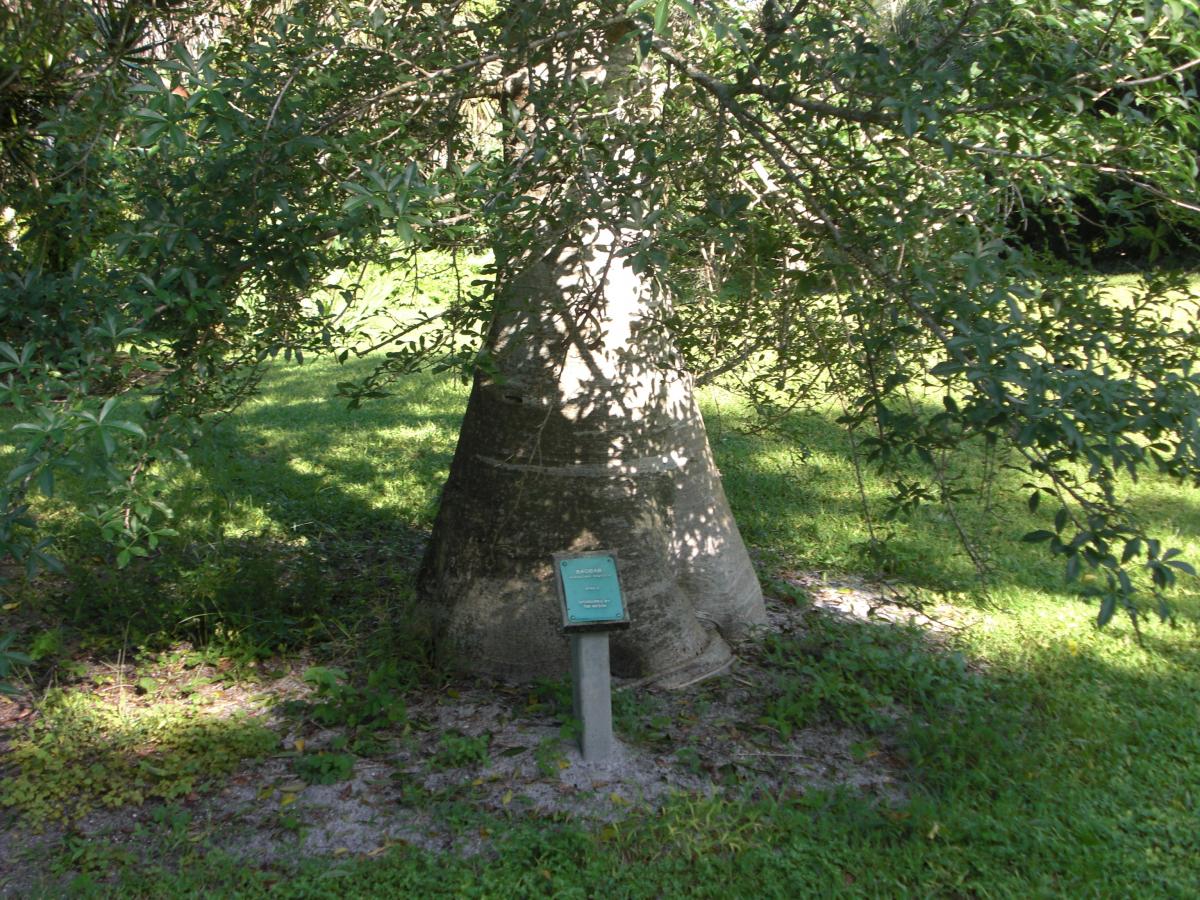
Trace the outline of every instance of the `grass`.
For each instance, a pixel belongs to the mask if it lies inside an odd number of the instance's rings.
[[[116,845],[64,838],[53,850],[42,891],[153,896],[199,893],[314,897],[400,894],[471,896],[794,896],[804,894],[998,896],[1194,896],[1200,892],[1200,627],[1200,595],[1190,578],[1177,594],[1175,622],[1145,621],[1140,645],[1124,620],[1097,631],[1094,607],[1063,579],[1061,564],[1018,538],[1045,521],[1027,511],[1019,481],[999,474],[994,488],[998,517],[964,504],[958,524],[989,553],[990,575],[983,589],[946,513],[926,507],[902,518],[866,527],[850,445],[826,413],[793,415],[776,434],[750,434],[748,414],[736,399],[713,389],[702,402],[727,492],[767,584],[785,585],[795,569],[888,577],[921,601],[971,623],[949,639],[957,658],[894,626],[826,620],[800,642],[770,641],[762,648],[776,679],[764,688],[764,734],[835,719],[886,733],[914,782],[905,802],[875,802],[852,791],[806,791],[738,799],[679,796],[662,810],[591,828],[577,821],[460,812],[464,834],[488,829],[495,852],[441,856],[403,845],[369,858],[321,858],[255,867],[179,837],[167,814],[147,839],[171,852],[136,854]],[[414,377],[393,396],[351,413],[330,395],[347,368],[321,361],[271,370],[263,394],[222,425],[173,483],[179,531],[152,564],[137,562],[119,574],[98,563],[96,539],[56,503],[44,510],[59,530],[69,574],[11,594],[4,606],[25,650],[37,647],[36,684],[60,686],[42,697],[39,725],[17,735],[5,765],[8,795],[29,818],[66,803],[125,805],[150,796],[171,803],[277,743],[252,720],[220,724],[190,713],[189,691],[168,692],[159,670],[146,669],[154,702],[122,711],[81,693],[96,681],[79,662],[127,655],[143,662],[207,653],[200,665],[223,664],[228,680],[249,679],[265,660],[315,658],[346,667],[309,669],[318,696],[309,713],[351,730],[353,752],[365,753],[387,729],[405,724],[403,693],[430,677],[420,633],[406,619],[415,570],[453,449],[466,389],[446,379]],[[1193,559],[1200,557],[1200,492],[1148,477],[1130,488],[1134,508]],[[438,751],[448,765],[487,759],[487,741],[447,732]],[[307,754],[299,766],[316,783],[346,778],[351,755]],[[890,480],[866,470],[860,490],[879,513]],[[983,453],[968,448],[961,476],[970,478]],[[639,726],[636,711],[617,711],[633,735]],[[913,712],[897,724],[886,712],[896,703]]]

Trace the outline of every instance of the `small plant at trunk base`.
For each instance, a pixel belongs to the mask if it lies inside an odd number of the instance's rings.
[[[670,719],[663,712],[663,705],[659,699],[647,693],[626,689],[615,691],[612,700],[614,729],[623,738],[631,742],[653,745],[661,745],[669,740],[667,730],[670,726]]]
[[[294,706],[318,724],[329,728],[345,727],[352,731],[354,749],[359,752],[373,752],[379,748],[379,732],[386,728],[403,724],[407,719],[406,706],[400,694],[408,685],[396,673],[396,667],[384,664],[369,674],[364,685],[360,686],[349,682],[347,673],[340,668],[315,666],[306,670],[303,677],[306,682],[315,686],[317,702]]]
[[[355,757],[349,754],[334,752],[318,752],[298,757],[293,764],[296,775],[310,785],[324,785],[345,781],[351,777],[355,762]]]
[[[569,715],[573,707],[572,686],[570,680],[565,678],[561,679],[538,678],[533,683],[529,698],[528,711],[533,712],[545,711],[553,715]]]
[[[437,766],[444,768],[456,768],[475,765],[486,765],[489,759],[488,749],[491,738],[490,733],[471,737],[456,731],[448,731],[440,737],[438,750],[432,762]]]
[[[542,739],[534,749],[534,759],[539,772],[542,776],[548,778],[557,775],[560,769],[568,764],[564,755],[564,746],[561,735],[557,737],[549,737]]]

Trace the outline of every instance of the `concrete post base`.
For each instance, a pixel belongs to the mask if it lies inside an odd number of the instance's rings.
[[[570,635],[574,714],[581,723],[580,750],[585,762],[604,762],[613,752],[614,742],[612,723],[611,687],[609,655],[609,635],[605,632],[587,632]]]

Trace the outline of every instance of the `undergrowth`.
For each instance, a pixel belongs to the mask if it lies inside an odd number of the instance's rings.
[[[865,624],[845,617],[809,612],[801,635],[767,634],[762,641],[761,650],[770,682],[762,687],[768,694],[763,722],[777,730],[785,740],[794,731],[822,721],[832,721],[876,731],[893,727],[897,720],[915,714],[926,719],[933,715],[961,715],[969,704],[980,701],[982,681],[968,670],[962,653],[930,647],[929,636],[914,626]]]
[[[38,720],[13,739],[4,763],[9,772],[0,784],[0,804],[17,809],[34,824],[67,823],[94,809],[140,805],[150,799],[168,801],[194,795],[248,760],[262,758],[278,744],[278,736],[255,719],[237,715],[219,719],[179,705],[163,704],[122,710],[90,694],[53,689],[41,701]]]
[[[464,839],[490,833],[484,854],[462,856],[397,846],[363,859],[331,857],[248,863],[178,837],[167,820],[144,839],[174,855],[134,858],[115,841],[68,839],[51,852],[49,895],[80,876],[79,891],[149,897],[199,893],[295,896],[463,895],[780,896],[815,894],[990,896],[1195,896],[1200,894],[1200,780],[1194,711],[1200,703],[1200,594],[1187,578],[1175,598],[1175,622],[1145,621],[1140,645],[1124,620],[1098,632],[1086,582],[1067,583],[1059,563],[1019,537],[1045,524],[1025,508],[1026,490],[999,465],[991,489],[1011,513],[1001,518],[963,502],[954,521],[934,505],[919,505],[869,527],[862,517],[863,497],[881,514],[897,478],[921,477],[918,461],[901,460],[895,473],[857,472],[835,409],[788,416],[765,432],[740,401],[713,389],[701,401],[726,492],[769,587],[787,586],[794,571],[902,580],[965,626],[941,647],[914,629],[804,613],[804,630],[764,639],[752,698],[761,742],[771,750],[814,725],[864,734],[862,754],[893,754],[908,793],[899,799],[796,786],[771,796],[680,797],[659,811],[636,805],[627,817],[594,827],[559,819],[452,811]],[[412,614],[414,577],[453,447],[465,393],[457,383],[422,376],[353,414],[329,398],[328,386],[369,363],[273,368],[265,393],[234,416],[195,455],[195,468],[176,473],[177,536],[121,571],[57,500],[40,510],[57,529],[67,571],[27,587],[5,586],[0,671],[41,716],[31,729],[10,728],[0,797],[23,821],[48,824],[94,809],[161,801],[180,810],[242,763],[270,753],[278,738],[252,719],[218,719],[180,701],[211,687],[214,671],[168,689],[152,663],[181,641],[205,664],[233,661],[219,677],[247,681],[260,661],[282,660],[307,670],[314,694],[286,709],[292,725],[337,731],[345,742],[293,755],[292,772],[306,784],[348,779],[359,756],[387,754],[390,740],[409,723],[411,695],[435,682],[425,627]],[[649,693],[621,690],[614,695],[615,726],[622,739],[684,770],[699,760],[678,744],[679,727]],[[1130,486],[1137,515],[1156,522],[1192,559],[1200,554],[1200,493],[1150,476]],[[528,711],[559,718],[563,730],[533,750],[543,776],[556,776],[572,729],[568,681],[534,685]],[[135,647],[142,703],[122,705],[79,674],[84,662],[110,661]],[[496,753],[484,736],[447,733],[435,744],[438,767],[477,766]],[[957,542],[960,528],[988,552],[986,582]],[[431,816],[438,804],[413,787],[410,801]],[[986,451],[967,446],[965,475]]]

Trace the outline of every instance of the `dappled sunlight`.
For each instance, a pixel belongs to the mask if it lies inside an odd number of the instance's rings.
[[[1010,591],[1054,594],[1057,602],[1077,603],[1095,615],[1096,600],[1077,596],[1094,581],[1085,571],[1077,584],[1066,584],[1062,559],[1048,555],[1043,544],[1022,543],[1022,535],[1047,526],[1048,512],[1029,513],[1025,474],[1002,466],[996,467],[990,512],[980,496],[966,496],[955,503],[958,522],[986,555],[991,574],[981,582],[952,519],[940,504],[926,504],[890,520],[885,515],[894,477],[933,481],[933,470],[913,457],[901,458],[887,474],[865,460],[861,463],[862,491],[869,503],[877,536],[887,538],[874,555],[865,551],[870,538],[848,438],[832,411],[793,414],[762,434],[747,433],[761,424],[743,401],[725,391],[710,388],[701,395],[714,449],[731,503],[750,543],[815,568],[874,572],[938,592],[976,592],[983,586],[994,602],[1002,603]],[[1159,526],[1152,530],[1169,545],[1181,547],[1187,560],[1200,561],[1200,489],[1180,485],[1163,476],[1146,472],[1136,484],[1124,479],[1134,514]],[[969,486],[980,487],[985,463],[982,442],[975,441],[962,446],[947,473]],[[1179,614],[1195,619],[1200,615],[1200,582],[1184,574],[1168,597]]]
[[[314,577],[336,581],[333,596],[372,571],[366,567],[346,583],[345,566],[369,546],[369,562],[409,581],[391,590],[409,590],[450,463],[465,401],[465,390],[451,378],[423,376],[399,383],[394,396],[369,402],[353,413],[331,391],[339,367],[275,364],[264,381],[264,394],[220,426],[215,435],[193,451],[194,468],[174,470],[168,501],[185,536],[178,547],[169,543],[157,553],[158,576],[116,572],[111,585],[73,574],[79,585],[62,588],[64,601],[94,609],[134,610],[135,623],[158,622],[155,606],[181,618],[209,608],[180,601],[195,589],[177,585],[175,579],[198,565],[192,556],[216,538],[212,554],[240,554],[250,545],[311,554],[318,569],[298,582],[311,592]],[[791,414],[781,432],[743,433],[757,423],[744,403],[730,394],[708,388],[699,395],[730,507],[766,578],[778,565],[834,572],[860,572],[882,576],[969,604],[978,599],[980,583],[951,523],[935,505],[878,525],[889,538],[884,556],[872,556],[845,434],[830,414]],[[1068,608],[1085,629],[1096,615],[1096,601],[1076,595],[1080,586],[1064,583],[1061,561],[1046,555],[1043,545],[1020,544],[1021,535],[1045,523],[1027,511],[1019,475],[1002,471],[997,481],[996,517],[985,516],[969,498],[958,506],[965,523],[988,551],[993,573],[987,584],[987,602],[999,608]],[[684,472],[700,454],[677,443],[647,454],[641,428],[628,435],[595,419],[606,439],[587,452],[614,485],[638,479],[650,484],[672,471]],[[1194,560],[1200,558],[1200,492],[1149,474],[1131,487],[1134,510],[1148,521],[1163,522],[1162,534]],[[694,525],[671,550],[683,557],[719,552],[719,542],[705,539],[711,510],[703,504],[694,507]],[[55,501],[38,500],[69,548],[92,540]],[[1200,595],[1195,580],[1183,575],[1171,599],[1182,619],[1200,618]],[[581,513],[578,532],[553,549],[605,543],[604,532]],[[507,464],[561,465],[563,485],[575,484],[567,473],[578,472],[575,444],[559,459],[514,459]],[[866,465],[863,486],[876,511],[889,489],[889,480]],[[471,502],[486,510],[505,547],[512,539],[512,527],[479,496]],[[483,456],[502,464],[498,432],[483,430]],[[1119,615],[1101,635],[1125,645],[1127,626]],[[119,641],[129,612],[115,613],[110,628]],[[118,599],[117,585],[133,587],[148,578],[146,585]],[[531,432],[544,424],[546,414],[530,412]],[[981,461],[967,449],[963,471]],[[922,465],[905,463],[905,474],[922,474]],[[1147,620],[1146,634],[1158,634],[1158,624]],[[291,588],[284,588],[269,603],[281,602]],[[283,402],[310,396],[310,405]],[[658,528],[652,518],[636,526]],[[286,579],[290,562],[276,573]],[[537,510],[521,515],[536,522]],[[238,544],[219,549],[221,540]],[[661,561],[650,571],[666,571]]]
[[[286,464],[295,474],[321,477],[326,474],[321,465],[304,459],[290,458]]]
[[[993,604],[978,611],[975,627],[962,636],[980,653],[1012,666],[1033,665],[1048,651],[1098,660],[1116,670],[1145,673],[1156,672],[1165,677],[1184,676],[1200,662],[1200,623],[1192,616],[1183,616],[1177,621],[1163,621],[1153,614],[1143,616],[1136,631],[1127,616],[1119,614],[1102,629],[1096,627],[1096,603],[1073,594],[1051,591],[1014,590],[1010,588],[997,591]]]
[[[465,399],[460,387],[447,378],[419,377],[400,383],[392,396],[372,401],[358,410],[348,410],[345,401],[333,396],[333,375],[348,377],[335,364],[325,363],[330,379],[316,377],[316,371],[284,365],[273,366],[264,383],[264,395],[238,412],[208,444],[197,460],[225,489],[255,497],[256,506],[269,512],[278,528],[289,532],[314,518],[348,524],[367,515],[382,525],[390,519],[415,524],[427,521],[448,464]],[[370,370],[370,359],[357,363],[359,372]],[[320,510],[299,511],[314,502]]]
[[[138,806],[151,800],[168,801],[191,798],[211,787],[215,778],[229,774],[246,760],[261,758],[277,747],[278,737],[259,719],[245,714],[256,706],[251,693],[238,688],[239,703],[193,694],[194,699],[140,698],[131,684],[106,687],[98,676],[99,686],[59,689],[45,696],[31,725],[12,735],[5,762],[15,769],[0,785],[0,804],[20,810],[35,827],[72,823],[78,818],[99,809]],[[159,686],[153,679],[143,678],[137,692],[154,694]],[[204,699],[209,708],[194,701]]]
[[[1194,857],[1195,798],[1173,790],[1164,766],[1186,773],[1199,750],[1190,712],[1195,706],[1200,632],[1189,620],[1175,628],[1147,618],[1139,643],[1119,614],[1103,631],[1095,628],[1096,605],[1063,582],[1060,561],[1019,542],[1040,519],[1028,513],[1017,474],[997,478],[999,516],[987,517],[969,500],[959,506],[973,533],[986,538],[994,567],[986,603],[976,604],[974,573],[951,524],[935,506],[886,523],[890,557],[871,557],[846,436],[828,411],[791,415],[778,432],[745,433],[757,423],[741,400],[708,389],[700,398],[730,506],[772,595],[792,569],[827,585],[833,573],[859,573],[901,589],[935,619],[952,604],[947,629],[918,631],[870,618],[860,622],[829,621],[803,600],[770,601],[771,618],[806,622],[787,635],[789,669],[757,664],[753,642],[731,677],[670,696],[680,714],[664,721],[660,711],[629,718],[631,741],[659,772],[665,767],[735,794],[771,778],[773,814],[787,817],[762,864],[782,855],[849,847],[838,868],[862,879],[877,862],[949,872],[1008,871],[1020,863],[1056,874],[1072,859],[1083,870],[1147,864],[1113,837],[1125,831],[1158,855],[1148,869],[1188,871]],[[422,378],[354,413],[331,395],[324,370],[275,365],[265,382],[265,395],[219,428],[195,454],[195,468],[178,471],[172,503],[186,526],[187,546],[162,550],[156,575],[138,566],[77,587],[115,640],[104,650],[114,660],[128,624],[169,613],[218,643],[258,657],[288,641],[328,648],[332,629],[352,628],[368,607],[382,606],[371,637],[394,658],[386,622],[412,627],[412,607],[386,606],[399,595],[407,599],[450,462],[466,394],[450,379]],[[131,711],[105,743],[63,741],[68,761],[86,757],[124,780],[104,796],[76,780],[86,766],[31,769],[41,795],[66,790],[87,803],[137,804],[137,797],[185,804],[198,819],[231,808],[211,790],[238,766],[253,779],[236,789],[245,804],[233,822],[290,849],[296,840],[278,821],[299,809],[315,818],[323,807],[311,786],[285,808],[279,786],[295,782],[293,748],[172,695],[156,672],[158,718]],[[581,420],[527,411],[546,436],[595,426],[582,438],[539,444],[540,454],[507,455],[501,429],[480,427],[479,454],[520,484],[521,472],[554,470],[558,495],[581,499],[583,478],[607,479],[609,485],[658,485],[700,458],[693,443],[654,443],[697,420],[689,408],[667,400],[669,426],[655,435],[646,419],[626,433],[596,404]],[[426,809],[412,804],[409,777],[456,784],[430,763],[443,726],[415,728],[419,746],[398,742],[385,760],[356,757],[357,775],[326,790],[334,797],[348,785],[374,801],[385,790],[386,808],[361,803],[369,837]],[[611,527],[645,536],[665,522],[643,512],[618,517],[615,525],[597,518],[594,506],[547,519],[538,504],[517,506],[516,526],[483,493],[466,495],[508,555],[526,522],[579,547],[606,546]],[[1166,523],[1166,531],[1191,553],[1200,534],[1198,494],[1151,475],[1132,488],[1138,514]],[[457,684],[451,697],[441,676],[435,689],[403,701],[451,716],[465,708],[495,710],[496,734],[516,733],[528,715],[525,696]],[[472,784],[479,774],[465,767],[455,790],[483,818],[481,828],[512,821],[522,794],[505,781]],[[503,771],[528,770],[531,788],[571,798],[536,770],[536,744],[492,745],[491,763]],[[720,542],[704,542],[715,511],[707,502],[693,506],[673,554],[720,552]],[[864,493],[882,504],[890,481],[863,467]],[[868,788],[821,800],[823,786],[873,779]],[[211,520],[222,540],[201,553],[198,523]],[[362,776],[399,771],[402,763],[417,774],[370,786]],[[627,828],[652,827],[657,817],[639,805]],[[199,767],[202,778],[177,777],[177,759]],[[126,677],[130,708],[150,705]],[[730,800],[723,815],[758,815]],[[923,472],[919,462],[904,463],[906,476]],[[266,753],[264,768],[243,766]],[[557,740],[557,725],[537,720]]]
[[[616,674],[678,678],[681,682],[722,669],[731,660],[727,641],[763,620],[761,593],[715,469],[691,383],[664,323],[670,303],[620,252],[638,237],[594,226],[580,240],[546,250],[505,287],[488,339],[488,365],[477,375],[419,585],[437,624],[440,654],[451,663],[480,673],[522,679],[565,670],[567,650],[549,561],[555,552],[605,549],[618,553],[632,625],[613,639],[613,667]]]

